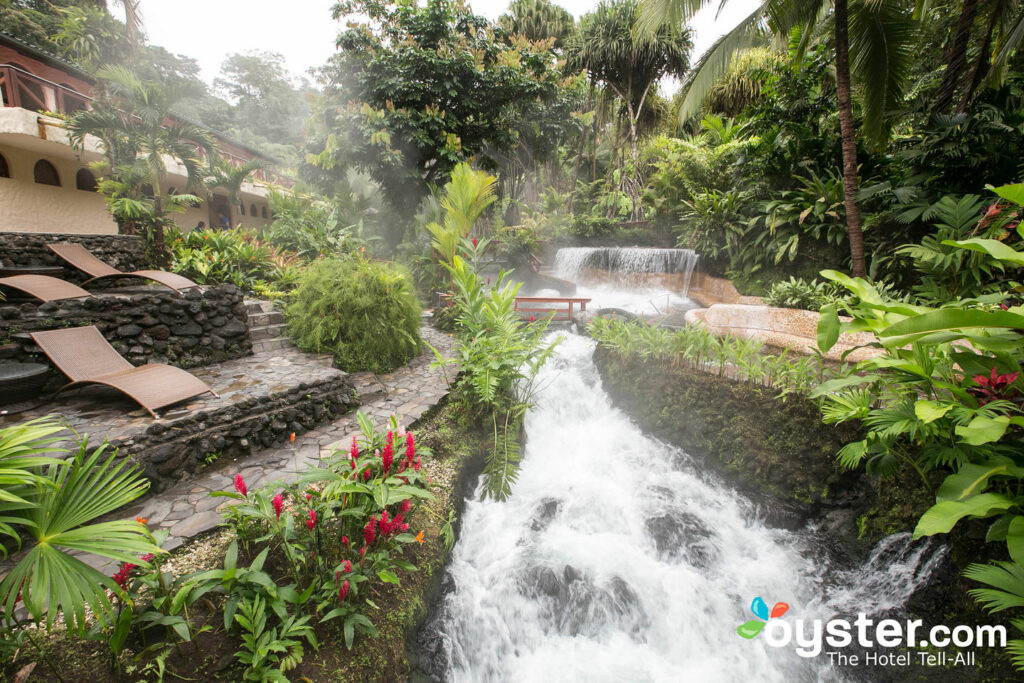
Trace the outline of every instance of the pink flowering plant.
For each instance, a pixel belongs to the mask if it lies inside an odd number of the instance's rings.
[[[360,611],[371,602],[359,592],[370,581],[399,584],[399,571],[414,571],[415,566],[403,558],[405,546],[423,538],[410,527],[410,519],[423,500],[431,497],[422,461],[431,454],[417,442],[414,433],[403,430],[392,417],[389,428],[378,432],[367,417],[361,413],[356,416],[362,432],[347,445],[328,456],[322,467],[308,468],[295,484],[250,488],[241,475],[234,477],[231,490],[212,494],[238,501],[221,511],[227,525],[233,528],[246,551],[268,553],[267,566],[279,569],[278,574],[270,573],[277,585],[288,584],[310,616],[321,622],[339,622],[347,647],[351,647],[356,633],[376,635],[372,622]]]

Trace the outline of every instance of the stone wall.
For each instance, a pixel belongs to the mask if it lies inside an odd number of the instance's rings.
[[[789,395],[784,400],[776,398],[776,391],[749,386],[725,377],[639,358],[625,358],[600,346],[593,357],[609,394],[643,429],[678,446],[691,455],[700,458],[744,488],[757,493],[770,493],[806,514],[823,506],[849,505],[851,497],[864,496],[859,475],[841,470],[835,456],[842,446],[861,437],[858,427],[823,424],[817,406],[802,395]]]
[[[356,408],[359,402],[351,381],[345,373],[335,372],[329,377],[297,384],[284,390],[253,395],[238,401],[196,412],[171,422],[155,421],[142,433],[134,435],[125,440],[113,439],[112,443],[139,463],[157,492],[181,478],[204,469],[210,457],[226,462],[235,457],[243,457],[278,444],[287,443],[290,433],[301,434]],[[283,457],[276,453],[270,457]]]
[[[241,291],[231,283],[216,286],[190,289],[180,294],[170,291],[147,290],[143,293],[106,294],[87,298],[43,303],[33,302],[0,304],[0,358],[36,362],[48,362],[29,337],[30,332],[95,324],[113,347],[136,366],[152,361],[167,363],[184,368],[210,364],[250,355],[252,346],[247,323],[247,314]]]
[[[27,266],[32,265],[65,266],[63,279],[77,283],[84,281],[88,276],[68,265],[48,248],[47,243],[70,241],[80,243],[100,259],[121,270],[131,271],[152,267],[142,237],[125,235],[91,235],[54,233],[0,232],[0,266]]]

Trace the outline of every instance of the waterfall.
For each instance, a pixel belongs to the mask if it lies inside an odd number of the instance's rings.
[[[735,629],[750,618],[753,597],[788,603],[800,619],[826,619],[851,607],[884,609],[926,579],[935,549],[896,535],[885,540],[862,568],[846,573],[832,569],[826,552],[807,540],[809,533],[768,528],[758,521],[757,507],[678,449],[646,435],[611,403],[592,360],[594,341],[569,333],[537,377],[541,390],[526,419],[527,439],[517,483],[507,501],[480,500],[480,491],[466,504],[461,533],[445,578],[445,594],[428,628],[430,647],[423,653],[436,669],[431,674],[447,681],[846,681],[850,672],[833,668],[826,657],[801,658],[791,649],[768,647],[762,638],[744,640]]]
[[[585,271],[603,271],[614,277],[619,284],[640,285],[648,283],[647,275],[658,274],[677,275],[681,288],[678,294],[684,298],[687,294],[692,273],[699,256],[692,250],[631,247],[577,247],[559,249],[556,253],[554,266],[555,276],[578,283]]]

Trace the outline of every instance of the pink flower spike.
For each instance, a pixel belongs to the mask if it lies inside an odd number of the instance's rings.
[[[245,483],[240,473],[236,475],[234,481],[234,486],[237,492],[242,496],[247,497],[248,491]]]
[[[354,570],[353,569],[351,561],[347,560],[343,563],[343,569],[345,573],[350,573]]]
[[[349,593],[349,581],[345,580],[342,584],[339,590],[339,601],[344,603]]]
[[[312,531],[316,523],[317,515],[315,510],[310,510],[306,523],[307,528]]]
[[[476,249],[478,245],[478,241],[477,237],[473,237],[472,239],[472,243],[475,250]]]
[[[349,541],[346,535],[341,537],[341,542],[345,547],[347,550],[349,546]]]
[[[283,496],[279,493],[274,496],[272,501],[273,509],[274,509],[277,521],[279,521],[282,513],[283,507]]]

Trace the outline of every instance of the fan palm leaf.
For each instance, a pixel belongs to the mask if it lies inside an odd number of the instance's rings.
[[[103,445],[90,452],[87,440],[82,440],[69,460],[47,465],[37,471],[49,482],[37,484],[34,491],[25,497],[33,506],[16,512],[35,543],[0,582],[0,608],[4,621],[12,621],[17,602],[21,598],[33,621],[52,626],[58,615],[62,615],[69,629],[80,630],[85,627],[87,607],[98,619],[107,620],[114,614],[108,591],[120,591],[113,580],[68,552],[77,551],[125,562],[145,564],[140,558],[144,554],[161,552],[144,526],[136,521],[91,522],[135,500],[147,490],[148,483],[131,463]]]

